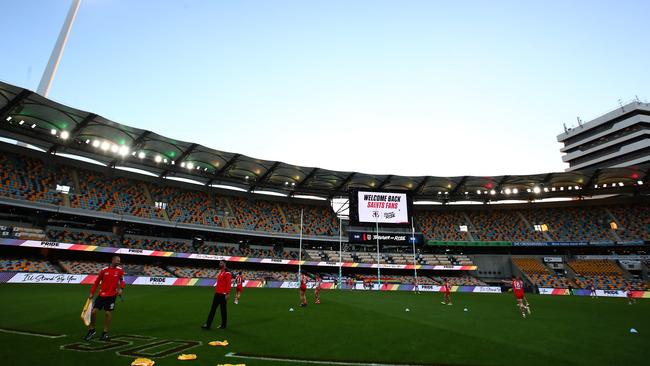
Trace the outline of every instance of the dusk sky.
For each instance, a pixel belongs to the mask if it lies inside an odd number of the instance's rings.
[[[650,1],[555,1],[533,2],[509,1],[261,1],[145,1],[83,0],[49,96],[60,103],[99,114],[116,121],[217,149],[286,163],[365,173],[415,175],[490,175],[540,173],[564,170],[556,136],[579,116],[586,121],[638,96],[643,102],[650,98],[650,55],[648,21]],[[5,53],[0,58],[0,80],[35,90],[72,1],[3,0],[0,15]]]

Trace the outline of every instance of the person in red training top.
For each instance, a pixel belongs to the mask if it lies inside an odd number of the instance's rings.
[[[300,287],[299,285],[300,293],[300,306],[302,307],[306,307],[307,305],[306,296],[305,296],[307,288],[307,282],[308,280],[306,275],[302,274],[300,276]]]
[[[227,270],[225,261],[220,261],[219,266],[220,270],[218,274],[212,304],[206,323],[201,326],[202,329],[210,330],[217,307],[220,307],[221,313],[221,324],[218,329],[225,329],[227,325],[227,301],[232,285],[232,274]]]
[[[95,281],[90,290],[89,300],[92,299],[98,286],[100,286],[99,296],[94,301],[90,324],[85,340],[88,341],[93,338],[96,333],[95,324],[98,310],[105,310],[104,328],[100,339],[103,341],[109,340],[108,332],[112,318],[112,312],[115,307],[115,301],[117,296],[121,296],[122,290],[125,286],[123,269],[119,267],[120,261],[120,256],[114,256],[109,267],[103,268],[99,273]]]
[[[512,279],[512,287],[517,303],[517,305],[521,311],[522,317],[526,318],[526,312],[531,315],[529,304],[525,296],[524,291],[524,282],[521,278],[517,278],[513,276]]]
[[[238,304],[243,288],[243,278],[241,270],[237,275],[235,279],[236,291],[236,296],[234,302],[234,304]]]
[[[451,287],[449,284],[447,279],[445,279],[443,285],[444,295],[444,299],[441,303],[445,305],[452,305],[451,296]]]
[[[322,282],[322,281],[319,275],[317,275],[315,279],[314,293],[315,295],[315,304],[320,304],[320,293]]]
[[[625,291],[628,302],[628,305],[631,305],[636,303],[636,301],[634,297],[633,296],[632,288],[630,284],[628,282],[625,287]]]

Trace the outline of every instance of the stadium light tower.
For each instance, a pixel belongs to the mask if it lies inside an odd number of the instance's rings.
[[[81,2],[81,0],[73,0],[62,28],[60,32],[55,45],[41,79],[37,89],[37,93],[45,97],[47,97],[54,77],[56,72],[64,49]]]

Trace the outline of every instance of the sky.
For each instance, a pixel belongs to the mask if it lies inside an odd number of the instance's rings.
[[[563,131],[563,124],[576,125],[576,116],[587,121],[617,107],[619,100],[650,99],[650,29],[647,24],[649,1],[466,1],[358,0],[296,1],[83,0],[49,95],[54,100],[123,123],[220,150],[299,165],[376,174],[459,176],[544,173],[565,170],[556,137]],[[0,59],[0,80],[35,91],[72,0],[0,0],[4,55]]]

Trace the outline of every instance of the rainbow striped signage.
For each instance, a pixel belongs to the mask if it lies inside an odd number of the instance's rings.
[[[110,253],[124,255],[136,255],[158,257],[165,257],[184,258],[215,261],[239,262],[268,264],[313,266],[324,267],[339,267],[339,262],[309,261],[304,261],[281,259],[216,255],[195,253],[181,253],[141,249],[108,247],[100,246],[29,240],[5,239],[0,239],[0,245],[39,248]],[[409,270],[417,269],[422,270],[472,271],[478,268],[474,265],[468,266],[448,265],[423,265],[401,264],[381,264],[379,268],[386,269]],[[347,268],[376,268],[379,266],[375,263],[365,263],[341,262],[341,266]]]

